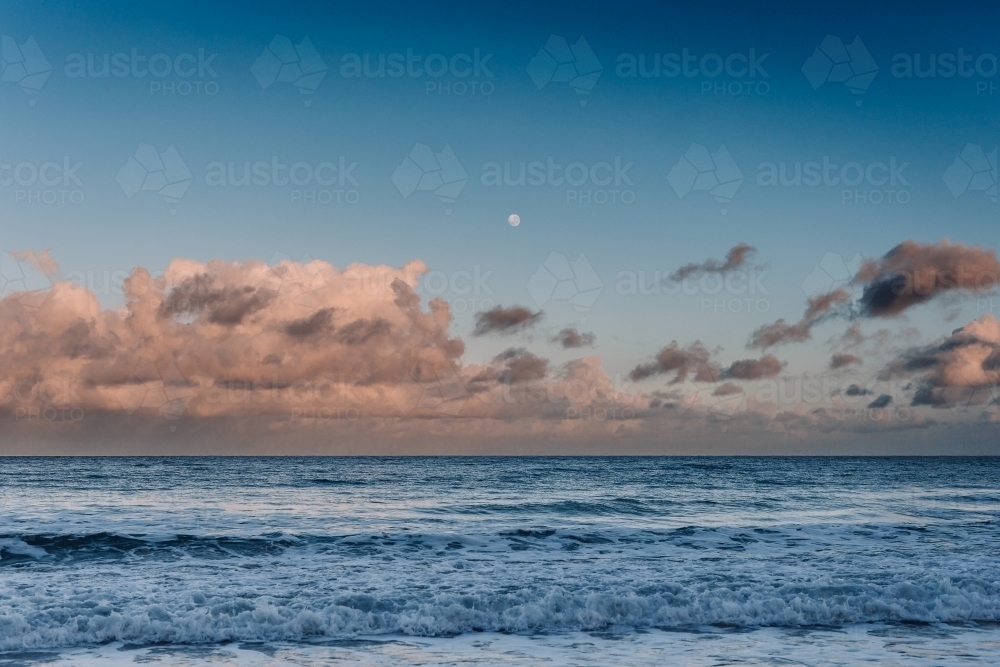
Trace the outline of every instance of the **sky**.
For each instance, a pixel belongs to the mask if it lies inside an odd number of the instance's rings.
[[[0,89],[1,417],[0,453],[996,453],[998,421],[996,251],[1000,218],[996,190],[1000,111],[996,7],[890,3],[752,8],[738,4],[505,3],[498,8],[453,4],[166,3],[4,2],[3,73]],[[826,382],[818,398],[771,390]],[[212,394],[238,386],[249,392],[250,401]],[[892,293],[900,276],[931,280]],[[290,403],[274,395],[306,386]]]

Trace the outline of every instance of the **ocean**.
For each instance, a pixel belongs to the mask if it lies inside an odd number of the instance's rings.
[[[997,664],[1000,653],[1000,458],[132,458],[0,458],[0,665],[617,665],[718,665]]]

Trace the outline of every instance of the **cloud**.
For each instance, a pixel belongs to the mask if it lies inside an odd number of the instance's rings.
[[[571,327],[563,329],[550,339],[550,343],[555,343],[560,345],[566,349],[579,348],[587,346],[591,346],[596,342],[596,337],[593,333],[585,332],[580,332]]]
[[[832,370],[836,370],[854,365],[861,365],[863,362],[862,358],[856,355],[847,353],[836,353],[832,355],[829,364],[829,368]]]
[[[710,362],[711,354],[699,340],[685,347],[680,347],[676,341],[672,341],[669,345],[661,349],[654,361],[637,365],[629,374],[630,380],[637,381],[662,374],[675,373],[671,383],[678,383],[686,379],[689,375],[693,375],[695,381],[714,382],[718,380],[719,374],[718,367]]]
[[[853,397],[871,395],[874,393],[870,390],[862,387],[856,384],[851,384],[844,392],[846,396]]]
[[[928,405],[938,407],[947,407],[959,405],[987,405],[997,402],[997,389],[1000,385],[1000,322],[990,313],[954,331],[951,335],[930,346],[908,348],[886,365],[879,374],[880,381],[898,378],[915,378],[918,386],[911,405]]]
[[[48,277],[52,277],[58,275],[60,270],[58,262],[52,258],[48,249],[39,252],[29,249],[21,251],[15,251],[11,252],[12,256],[19,261],[27,263]]]
[[[398,383],[417,362],[436,368],[455,363],[464,351],[464,343],[447,332],[452,319],[446,301],[434,300],[425,311],[415,290],[419,276],[427,270],[420,261],[399,267],[352,265],[343,271],[320,261],[305,266],[287,261],[273,267],[257,262],[195,262],[177,258],[159,278],[138,267],[125,282],[125,308],[102,311],[93,293],[71,282],[56,282],[40,307],[29,311],[21,299],[0,300],[0,343],[5,371],[0,379],[3,395],[33,396],[32,400],[9,402],[9,411],[43,398],[33,387],[47,385],[62,387],[54,401],[110,412],[122,409],[122,398],[137,390],[134,369],[150,366],[162,373],[173,366],[195,394],[186,413],[201,416],[288,409],[287,397],[298,390],[303,397],[325,384],[337,382],[378,406],[386,387]],[[235,388],[260,390],[266,397],[255,405],[250,399],[233,398]],[[316,302],[315,309],[303,311],[299,298],[308,292]]]
[[[829,293],[808,299],[806,310],[801,320],[794,324],[790,324],[783,318],[771,324],[761,326],[752,333],[748,347],[752,349],[764,349],[781,344],[803,342],[811,339],[813,326],[823,321],[835,306],[846,303],[850,301],[850,295],[845,289],[837,289]]]
[[[497,380],[504,384],[509,384],[542,379],[547,376],[549,364],[548,360],[539,357],[527,351],[523,348],[512,348],[496,356],[493,361],[503,365],[503,371],[497,376]]]
[[[859,345],[865,342],[868,337],[863,332],[860,323],[855,322],[851,324],[841,337],[840,342],[849,345]]]
[[[755,253],[757,249],[745,243],[741,243],[730,249],[727,253],[725,261],[720,262],[711,258],[700,264],[692,263],[685,265],[671,274],[668,279],[675,282],[679,282],[691,276],[698,276],[710,273],[723,274],[742,268]]]
[[[309,316],[294,320],[288,323],[285,327],[285,333],[293,339],[304,339],[315,335],[321,332],[330,330],[332,326],[332,317],[334,310],[331,308],[322,308]]]
[[[658,453],[811,451],[820,442],[849,448],[883,446],[876,433],[896,433],[897,452],[911,451],[917,436],[905,435],[929,427],[918,409],[909,421],[850,423],[816,405],[776,401],[745,384],[745,379],[780,374],[783,364],[771,355],[720,365],[701,341],[682,346],[675,341],[628,374],[632,380],[662,375],[670,382],[670,401],[608,376],[599,357],[588,356],[559,365],[519,347],[508,349],[479,364],[463,361],[465,342],[450,333],[453,323],[448,303],[437,299],[425,303],[416,290],[426,265],[416,260],[399,267],[354,264],[342,269],[323,262],[201,262],[177,258],[159,276],[137,267],[124,283],[124,302],[119,308],[102,308],[94,293],[72,282],[55,282],[42,299],[30,303],[14,294],[0,300],[0,417],[5,426],[0,451],[32,453],[31,444],[56,434],[77,449],[36,451],[165,452],[264,453],[364,451],[365,443],[379,443],[371,452],[455,452],[439,442],[463,443],[484,452],[605,452]],[[987,405],[987,399],[967,394],[992,383],[1000,367],[1000,329],[993,318],[983,318],[931,348],[905,356],[917,404],[955,404],[962,399]],[[731,438],[721,443],[704,428],[729,398],[739,399],[739,414],[728,414]],[[63,408],[81,409],[87,417],[80,421],[29,421],[25,414],[64,414]],[[979,363],[961,367],[965,380],[946,380],[967,356]],[[934,392],[950,382],[966,393]],[[184,432],[167,435],[166,420]],[[927,435],[928,448],[944,446]],[[822,318],[822,304],[808,306]],[[686,380],[711,385],[693,388]]]
[[[755,380],[774,377],[779,374],[785,364],[773,355],[769,354],[758,360],[752,359],[739,360],[731,364],[728,368],[723,370],[720,377],[744,380]]]
[[[751,334],[748,348],[765,349],[777,345],[811,340],[813,327],[831,317],[882,317],[898,315],[910,307],[927,301],[943,293],[984,292],[995,289],[1000,275],[1000,264],[994,251],[942,241],[936,244],[922,244],[912,241],[906,241],[898,245],[879,260],[865,262],[853,279],[852,284],[862,284],[860,303],[851,305],[851,294],[842,288],[809,299],[803,318],[794,324],[782,319],[759,328]],[[859,327],[853,326],[845,335],[845,341],[862,342],[864,338]]]
[[[508,308],[498,305],[490,310],[482,312],[476,314],[476,322],[473,335],[480,336],[491,333],[510,334],[518,332],[535,325],[539,322],[543,315],[542,311],[533,312],[526,308],[519,306],[515,306]]]
[[[240,324],[244,318],[264,308],[277,293],[272,289],[247,284],[235,286],[220,283],[221,278],[204,273],[187,278],[179,285],[171,289],[159,306],[159,317],[167,318],[182,315],[199,315],[206,312],[208,322],[228,326]]]
[[[733,382],[727,382],[717,387],[713,392],[713,396],[728,396],[743,393],[742,387]]]
[[[637,381],[658,375],[673,373],[670,384],[677,384],[691,377],[696,382],[716,383],[725,380],[754,380],[775,377],[786,364],[769,353],[760,359],[751,359],[739,360],[724,368],[711,361],[711,354],[699,340],[685,347],[680,347],[676,340],[661,349],[654,361],[639,364],[630,372],[629,377],[632,381]]]
[[[886,407],[893,402],[893,397],[888,394],[881,394],[880,396],[868,404],[867,407],[869,409],[881,409]]]
[[[330,421],[330,415],[352,414],[370,425],[366,436],[391,430],[399,437],[428,431],[427,418],[472,419],[490,433],[579,434],[604,434],[635,428],[631,422],[574,420],[566,415],[592,414],[597,407],[620,416],[622,407],[645,410],[646,398],[621,391],[605,374],[597,357],[584,357],[553,368],[549,361],[522,348],[510,348],[483,365],[463,364],[464,342],[448,333],[453,320],[446,301],[435,299],[424,305],[415,288],[426,267],[418,260],[399,268],[354,264],[342,270],[327,263],[198,262],[176,258],[159,277],[137,267],[124,283],[125,303],[121,309],[102,309],[93,293],[71,282],[57,282],[37,306],[12,297],[0,300],[0,398],[0,417],[16,423],[19,411],[71,408],[84,410],[89,418],[107,417],[116,429],[137,419],[169,419],[186,424],[229,423],[233,433],[242,432],[252,420],[271,420],[256,428],[286,430],[313,418],[332,429],[352,429],[351,423]],[[500,328],[536,321],[542,315],[513,308],[491,322]]]
[[[773,323],[761,326],[751,334],[751,339],[748,348],[765,349],[780,344],[805,341],[811,339],[810,324],[805,322],[794,324],[789,324],[782,318]]]
[[[944,241],[934,244],[922,244],[912,241],[905,241],[891,250],[879,260],[867,262],[854,279],[865,283],[861,299],[861,314],[870,317],[882,317],[899,315],[907,309],[947,292],[984,292],[996,288],[1000,274],[1000,266],[995,251]]]

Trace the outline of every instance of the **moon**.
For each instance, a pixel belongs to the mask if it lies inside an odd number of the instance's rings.
[[[508,221],[511,226],[516,227],[520,224],[521,220],[519,215],[513,213],[508,216]]]

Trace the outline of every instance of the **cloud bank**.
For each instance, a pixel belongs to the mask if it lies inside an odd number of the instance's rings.
[[[257,443],[252,451],[288,452],[277,444],[295,440],[303,450],[368,442],[393,443],[384,451],[405,452],[410,443],[432,453],[440,442],[488,442],[540,451],[653,452],[669,445],[678,451],[763,451],[772,445],[829,442],[842,433],[846,444],[895,442],[910,448],[916,440],[890,434],[927,430],[932,423],[919,412],[891,422],[849,417],[837,400],[875,394],[865,389],[813,394],[772,354],[725,363],[700,340],[683,346],[674,340],[622,378],[608,376],[596,355],[557,364],[524,347],[504,347],[484,363],[466,363],[464,341],[454,333],[449,303],[439,299],[422,302],[416,286],[427,269],[419,260],[397,267],[354,264],[342,269],[323,262],[201,262],[175,258],[160,276],[136,267],[125,282],[123,307],[103,309],[93,293],[72,282],[55,282],[50,289],[17,292],[0,299],[0,416],[8,431],[0,439],[1,451],[26,453],[32,438],[61,437],[68,443],[120,441],[126,449],[175,427],[188,435],[171,443],[201,443],[211,451],[215,441]],[[882,370],[880,379],[902,378],[906,388],[863,400],[869,410],[894,410],[908,403],[914,407],[977,406],[994,415],[1000,336],[996,320],[987,315],[931,346],[907,349]],[[543,314],[516,305],[479,314],[473,335],[520,333],[539,323]],[[805,330],[848,303],[844,292],[810,299],[803,320]],[[549,341],[567,350],[593,344],[594,335],[566,326]],[[17,258],[54,277],[60,269],[48,253],[23,252]],[[648,392],[631,383],[658,378],[669,391]],[[859,362],[844,352],[831,360],[850,368]],[[720,437],[715,425],[723,425],[731,435]]]

